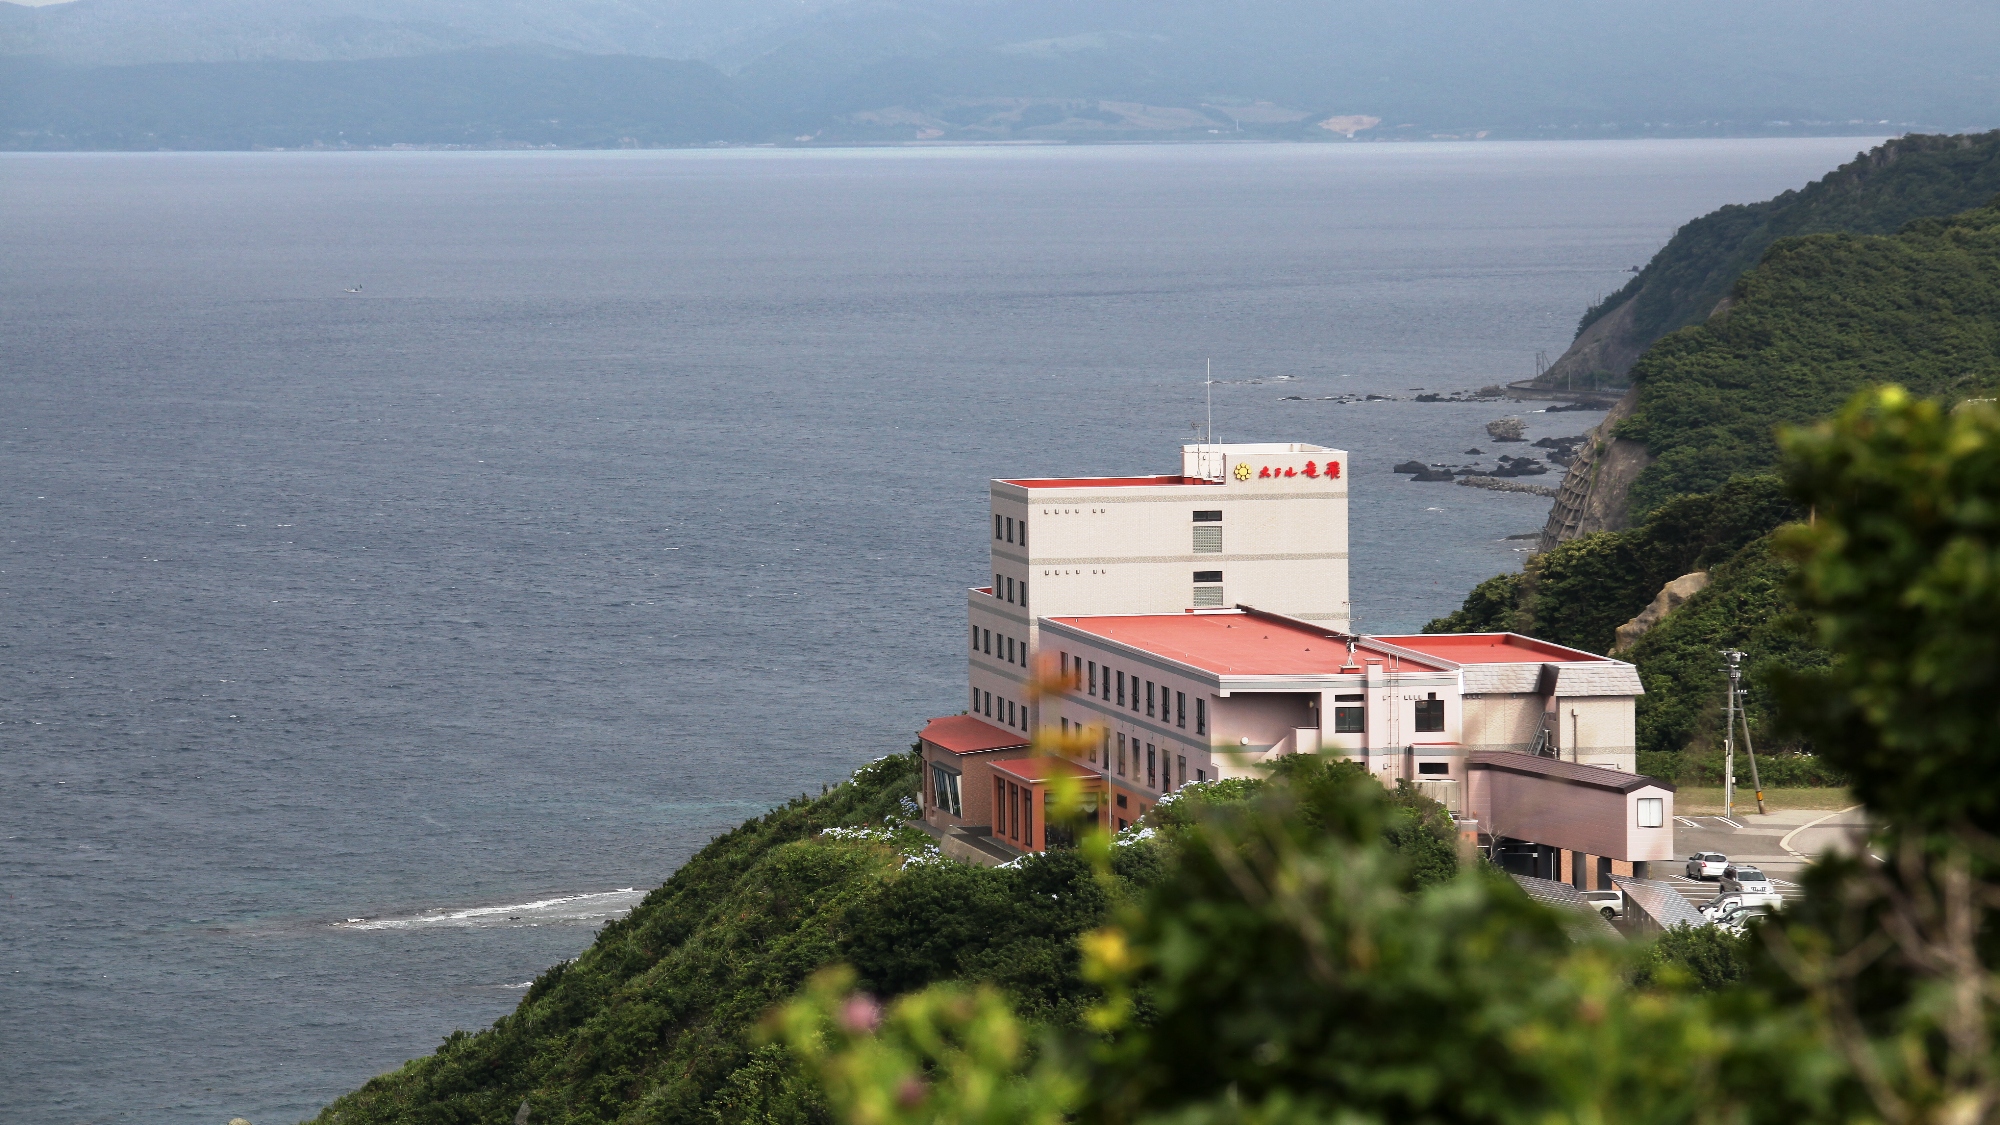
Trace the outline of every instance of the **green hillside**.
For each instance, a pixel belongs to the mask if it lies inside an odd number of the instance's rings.
[[[2000,131],[1968,136],[1908,135],[1880,145],[1805,187],[1762,202],[1727,206],[1687,223],[1626,286],[1587,311],[1576,329],[1579,336],[1600,320],[1630,305],[1632,317],[1619,331],[1623,339],[1613,349],[1630,357],[1674,330],[1704,321],[1743,275],[1780,239],[1823,233],[1889,234],[1917,218],[1948,215],[1980,206],[2000,193]]]
[[[905,752],[879,760],[817,799],[801,798],[712,841],[625,918],[608,925],[585,953],[542,974],[513,1013],[482,1032],[454,1032],[436,1050],[334,1102],[318,1118],[325,1124],[510,1122],[525,1101],[537,1123],[802,1123],[828,1120],[822,1099],[782,1047],[759,1045],[755,1028],[770,1008],[793,995],[814,971],[837,962],[855,967],[862,985],[879,995],[897,995],[950,979],[998,985],[1017,1009],[1043,1027],[1074,1028],[1099,992],[1082,977],[1078,936],[1105,923],[1115,905],[1158,881],[1163,871],[1162,845],[1132,832],[1113,850],[1108,880],[1077,851],[1052,852],[1005,868],[974,867],[943,857],[925,833],[902,822],[920,779],[917,757]],[[1442,807],[1406,789],[1389,795],[1383,838],[1420,887],[1449,880],[1456,872],[1452,825]],[[1223,782],[1165,800],[1148,816],[1147,824],[1169,828],[1203,805],[1233,802],[1255,793],[1263,783]],[[1339,769],[1303,759],[1294,770]]]
[[[1773,471],[1780,457],[1773,428],[1825,417],[1865,385],[1895,381],[1919,395],[1958,398],[1987,394],[2000,384],[2000,207],[1988,206],[1951,217],[1916,220],[1894,236],[1821,235],[1781,242],[1731,290],[1731,308],[1706,324],[1674,334],[1654,346],[1633,369],[1639,388],[1636,410],[1617,433],[1644,442],[1655,460],[1633,484],[1632,511],[1642,515],[1675,495],[1712,490],[1735,474]]]
[[[1499,576],[1475,588],[1458,611],[1431,624],[1432,630],[1513,629],[1596,652],[1609,651],[1615,629],[1646,606],[1666,581],[1695,570],[1711,570],[1712,583],[1630,651],[1648,691],[1638,707],[1640,753],[1701,752],[1717,739],[1721,693],[1717,649],[1737,646],[1752,654],[1753,718],[1770,730],[1764,674],[1774,667],[1813,667],[1826,659],[1789,625],[1784,564],[1770,554],[1766,534],[1799,515],[1779,490],[1777,427],[1821,420],[1862,387],[1889,382],[1950,401],[1990,395],[2000,384],[2000,207],[1991,205],[1946,218],[1918,219],[1893,235],[1824,234],[1780,241],[1732,288],[1726,312],[1661,339],[1636,364],[1637,407],[1617,434],[1643,442],[1655,458],[1633,484],[1630,503],[1640,522],[1628,530],[1582,536],[1533,559],[1520,574]]]

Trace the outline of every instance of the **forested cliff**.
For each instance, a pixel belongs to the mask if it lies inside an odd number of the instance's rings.
[[[1458,612],[1432,623],[1432,630],[1514,629],[1593,651],[1608,652],[1617,626],[1640,612],[1667,581],[1687,572],[1709,571],[1712,582],[1623,655],[1637,663],[1648,693],[1639,704],[1640,753],[1671,753],[1710,741],[1721,699],[1715,651],[1734,646],[1752,654],[1753,716],[1775,735],[1765,674],[1774,667],[1818,667],[1826,657],[1787,622],[1786,567],[1770,551],[1769,532],[1802,514],[1785,501],[1777,480],[1779,427],[1824,419],[1861,387],[1890,382],[1949,401],[1991,396],[2000,385],[2000,206],[1990,205],[1952,216],[1914,220],[1890,235],[1821,234],[1778,241],[1730,288],[1725,309],[1654,344],[1634,367],[1636,401],[1631,417],[1616,427],[1619,439],[1644,443],[1652,458],[1630,486],[1633,527],[1574,538],[1532,558],[1521,573],[1498,576],[1475,589]]]

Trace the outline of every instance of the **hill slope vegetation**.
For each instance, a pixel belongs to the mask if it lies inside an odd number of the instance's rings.
[[[1863,387],[1889,382],[1950,401],[1989,396],[2000,386],[2000,206],[1987,206],[1945,218],[1918,219],[1892,235],[1825,234],[1779,241],[1732,289],[1726,311],[1659,341],[1635,366],[1637,409],[1617,434],[1644,442],[1655,457],[1631,489],[1636,527],[1578,537],[1532,559],[1521,573],[1496,577],[1474,589],[1458,611],[1431,624],[1432,630],[1514,629],[1593,651],[1608,652],[1616,627],[1643,609],[1664,583],[1686,572],[1709,570],[1712,583],[1625,654],[1637,664],[1648,694],[1638,704],[1640,753],[1701,751],[1717,740],[1722,692],[1717,650],[1734,646],[1752,654],[1752,717],[1766,733],[1774,730],[1766,676],[1775,668],[1807,669],[1828,660],[1792,623],[1785,564],[1771,552],[1770,532],[1803,514],[1786,502],[1775,475],[1781,457],[1776,430],[1825,418]],[[1801,780],[1826,780],[1825,775],[1800,767]]]
[[[1577,329],[1578,343],[1536,381],[1547,387],[1615,385],[1624,381],[1634,360],[1654,342],[1676,330],[1706,320],[1742,276],[1780,239],[1823,233],[1889,234],[1918,218],[1952,215],[1984,204],[2000,193],[2000,131],[1976,135],[1907,135],[1878,146],[1805,187],[1758,203],[1726,206],[1685,224],[1627,285],[1586,312]]]

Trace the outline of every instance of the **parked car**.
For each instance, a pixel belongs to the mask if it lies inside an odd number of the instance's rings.
[[[1623,917],[1625,909],[1624,896],[1623,892],[1616,890],[1586,890],[1580,892],[1583,898],[1595,908],[1607,919],[1614,919]]]
[[[1719,895],[1735,895],[1745,906],[1766,906],[1775,907],[1782,904],[1783,898],[1764,873],[1754,867],[1730,865],[1724,869],[1720,879]]]
[[[1686,870],[1686,874],[1689,879],[1701,880],[1713,877],[1719,878],[1729,863],[1728,857],[1719,853],[1707,852],[1698,852],[1688,858]]]
[[[1714,898],[1695,907],[1702,916],[1712,922],[1725,914],[1741,908],[1744,904],[1740,895],[1718,895]]]
[[[1743,934],[1752,923],[1770,916],[1770,909],[1760,906],[1745,906],[1739,905],[1717,916],[1713,924],[1739,936]]]

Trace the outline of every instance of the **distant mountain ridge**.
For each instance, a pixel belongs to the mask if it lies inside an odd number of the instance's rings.
[[[1919,0],[1893,7],[1853,0],[1757,0],[1606,9],[1583,0],[1335,0],[1252,0],[1229,6],[1183,0],[556,0],[531,6],[482,0],[79,0],[35,9],[0,2],[0,80],[21,87],[124,90],[132,101],[91,97],[88,121],[46,96],[0,110],[11,147],[89,147],[89,137],[202,137],[225,148],[267,143],[228,125],[236,114],[221,91],[237,75],[254,84],[277,69],[239,69],[248,63],[293,65],[283,83],[302,91],[322,86],[351,116],[275,130],[291,145],[333,144],[364,133],[394,144],[491,131],[481,102],[520,103],[507,57],[564,56],[566,78],[602,116],[539,112],[575,127],[550,141],[507,130],[492,143],[594,144],[653,133],[727,143],[1252,138],[1340,140],[1881,132],[2000,126],[2000,7],[1973,0]],[[434,100],[369,118],[362,103],[339,94],[343,63],[449,55],[476,60],[438,64],[457,83],[447,91],[410,69],[380,69],[401,95]],[[689,105],[618,105],[617,92],[634,70],[618,56],[703,63],[723,80]],[[149,103],[165,99],[185,115],[166,122]],[[239,66],[210,73],[132,67]],[[738,112],[713,113],[717,90]]]

